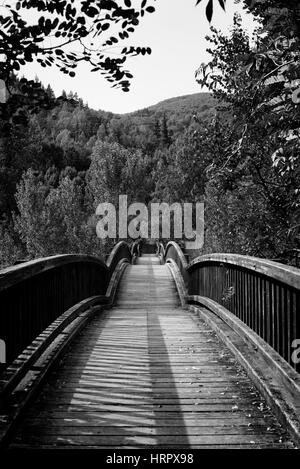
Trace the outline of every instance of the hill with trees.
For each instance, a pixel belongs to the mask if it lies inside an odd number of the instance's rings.
[[[200,121],[207,123],[215,112],[215,102],[206,92],[166,101],[144,110],[125,115],[119,115],[91,109],[73,92],[63,92],[61,98],[52,106],[29,116],[27,121],[15,123],[7,134],[1,139],[0,202],[1,217],[0,226],[0,237],[2,241],[1,264],[8,265],[20,258],[29,258],[64,252],[87,252],[98,255],[105,249],[96,237],[95,230],[96,220],[94,214],[96,207],[102,199],[100,193],[109,199],[109,195],[120,193],[128,194],[132,199],[148,202],[155,196],[157,173],[161,153],[174,143],[181,133],[198,126]],[[44,87],[36,78],[36,83],[52,100],[56,99],[50,86]],[[19,87],[22,80],[15,79],[15,89]],[[119,181],[117,174],[122,175]]]

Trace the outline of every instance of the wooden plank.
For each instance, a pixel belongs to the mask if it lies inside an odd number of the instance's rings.
[[[275,429],[266,427],[264,418],[256,418],[255,426],[251,422],[251,417],[236,416],[236,414],[225,414],[212,418],[208,413],[206,419],[197,419],[187,415],[183,420],[179,418],[163,417],[158,420],[153,418],[137,419],[136,416],[129,416],[126,422],[122,421],[121,415],[111,414],[111,420],[91,414],[85,414],[85,417],[80,428],[86,427],[91,428],[96,427],[100,427],[104,428],[108,427],[116,429],[118,427],[134,427],[138,425],[138,428],[142,428],[170,427],[176,429],[184,424],[185,428],[198,427],[213,428],[211,427],[225,428],[237,427],[237,431],[241,428],[256,428],[260,430],[262,426],[267,432]],[[72,417],[62,414],[56,413],[53,417],[42,414],[31,418],[30,422],[22,427],[22,432],[26,431],[32,428],[34,430],[38,427],[48,426],[46,428],[55,427],[59,428],[72,427],[76,428],[78,425],[78,419],[75,415]]]
[[[88,446],[93,446],[100,447],[104,445],[109,445],[115,447],[121,447],[126,444],[133,443],[137,446],[164,446],[175,445],[180,448],[182,444],[193,446],[202,443],[203,445],[230,444],[238,445],[251,444],[269,444],[274,445],[277,443],[282,443],[282,438],[273,434],[267,435],[201,435],[161,435],[157,434],[152,436],[144,435],[139,435],[128,433],[124,430],[125,434],[113,436],[111,435],[65,435],[45,435],[41,434],[37,435],[27,435],[23,438],[18,436],[15,442],[27,443],[31,445],[43,445],[41,444],[54,445],[67,444],[81,447]],[[291,442],[286,445],[292,447]]]
[[[193,444],[193,445],[182,443],[178,444],[168,443],[167,449],[186,449],[188,451],[192,449],[227,449],[225,450],[235,449],[291,449],[290,444],[284,443],[265,443],[263,444],[253,440],[253,444],[213,444],[209,445],[205,444]],[[110,446],[106,445],[96,446],[91,446],[87,445],[83,447],[75,445],[68,441],[65,445],[62,441],[56,446],[44,444],[31,445],[30,450],[38,450],[58,448],[61,450],[65,449],[69,450],[74,449],[79,449],[83,448],[87,450],[103,449],[103,450],[107,449],[111,451],[117,447],[113,444]],[[126,444],[120,448],[123,450],[142,449],[166,449],[165,444],[161,445],[157,443],[153,445],[149,444],[131,445]],[[24,444],[12,444],[10,449],[28,449],[28,445]]]
[[[80,436],[121,436],[128,433],[138,435],[142,432],[144,436],[154,435],[165,436],[179,436],[184,434],[190,436],[226,435],[224,436],[235,435],[258,435],[271,436],[277,431],[272,428],[268,430],[261,426],[238,425],[234,424],[225,426],[223,425],[219,426],[213,425],[207,426],[199,425],[189,426],[185,425],[153,426],[136,426],[132,425],[128,426],[123,424],[110,426],[81,425],[80,430]],[[65,436],[78,436],[78,427],[74,422],[72,426],[63,426],[56,421],[56,425],[50,424],[44,425],[35,423],[31,425],[23,426],[20,434],[20,438],[24,443],[27,434],[36,438],[40,435],[52,437]]]

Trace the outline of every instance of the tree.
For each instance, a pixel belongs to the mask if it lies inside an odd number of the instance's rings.
[[[123,177],[123,173],[127,157],[127,150],[116,143],[112,143],[97,141],[93,149],[91,157],[91,164],[87,176],[87,182],[95,210],[99,203],[110,202],[116,204],[117,206],[119,194],[124,194],[126,190],[125,182]]]
[[[100,72],[114,86],[119,87],[124,91],[129,91],[131,73],[124,68],[127,58],[131,56],[150,54],[152,50],[148,47],[126,46],[116,55],[115,47],[122,41],[129,38],[144,15],[155,11],[154,7],[148,4],[148,0],[142,0],[139,8],[133,8],[130,0],[124,0],[122,7],[112,0],[84,0],[78,5],[72,0],[20,0],[13,7],[9,4],[1,6],[0,23],[0,79],[1,95],[6,96],[0,100],[0,135],[10,132],[12,125],[26,125],[28,121],[28,113],[35,113],[42,109],[51,109],[66,97],[56,99],[50,89],[45,90],[38,81],[23,79],[16,83],[15,74],[26,64],[35,60],[43,67],[57,66],[62,73],[75,77],[77,65],[83,62],[90,64],[92,72]],[[28,11],[31,17],[28,21]]]
[[[108,202],[118,205],[120,194],[127,195],[129,204],[130,200],[148,202],[153,188],[151,160],[139,150],[125,148],[114,142],[110,142],[98,140],[95,145],[91,157],[91,164],[87,173],[87,178],[88,190],[95,210],[99,203]]]
[[[0,269],[11,265],[18,260],[26,258],[26,254],[22,245],[15,231],[14,230],[13,225],[10,220],[0,220],[0,247],[1,245],[0,254]]]
[[[245,193],[256,187],[258,201],[261,195],[267,203],[258,203],[257,220],[263,212],[270,228],[266,231],[260,223],[261,234],[265,232],[264,243],[253,242],[250,251],[255,251],[255,243],[260,245],[260,255],[268,257],[272,256],[282,259],[287,259],[291,249],[299,248],[300,242],[299,232],[300,208],[300,163],[299,159],[300,107],[295,97],[300,83],[300,60],[298,51],[299,37],[298,25],[300,10],[294,1],[287,8],[278,9],[274,8],[276,2],[262,2],[258,0],[253,2],[251,9],[256,8],[256,14],[260,13],[263,28],[257,32],[254,44],[242,29],[240,19],[236,17],[232,33],[229,38],[212,28],[212,37],[207,38],[215,48],[209,49],[212,59],[209,63],[201,66],[196,75],[200,84],[208,87],[219,100],[231,124],[229,131],[229,145],[224,147],[222,160],[213,161],[214,174],[211,173],[215,186],[227,192],[229,186],[241,203]],[[284,32],[282,36],[278,37],[278,22]],[[253,211],[249,209],[249,220]],[[290,28],[289,24],[294,24],[295,28]],[[277,236],[277,242],[274,236],[274,231]],[[241,227],[241,219],[237,218]]]
[[[46,89],[46,93],[48,94],[49,98],[54,100],[55,99],[55,95],[53,90],[50,85],[49,83]]]
[[[160,129],[161,129],[160,136],[160,142],[163,147],[168,147],[171,143],[167,122],[166,115],[164,114],[162,119]]]
[[[19,235],[25,246],[29,257],[40,257],[62,253],[87,253],[99,256],[103,255],[103,247],[96,235],[95,226],[93,219],[93,208],[85,204],[85,180],[78,174],[75,178],[74,169],[65,170],[58,184],[55,172],[47,171],[46,175],[30,170],[25,173],[17,188],[16,197],[18,212],[14,217],[15,230]]]

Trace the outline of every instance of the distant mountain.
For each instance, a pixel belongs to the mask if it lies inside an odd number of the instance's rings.
[[[162,121],[165,119],[172,142],[191,125],[198,123],[207,123],[212,119],[216,112],[216,102],[210,93],[196,93],[194,94],[186,95],[172,98],[162,101],[152,106],[126,114],[118,115],[114,115],[113,120],[118,120],[120,124],[125,122],[130,129],[133,127],[138,128],[140,133],[144,132],[148,133],[150,138],[149,131],[144,129],[152,129],[155,134],[155,125],[161,125]],[[129,146],[123,140],[122,143],[125,146]],[[132,133],[129,128],[127,134]]]
[[[194,94],[180,96],[168,99],[160,102],[152,106],[147,108],[151,111],[158,112],[185,112],[183,111],[191,112],[191,110],[200,111],[198,110],[204,111],[208,109],[215,108],[215,101],[210,93],[196,93]]]

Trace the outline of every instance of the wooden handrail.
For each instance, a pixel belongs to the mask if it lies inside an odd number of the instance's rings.
[[[268,277],[272,278],[292,287],[300,290],[300,269],[265,259],[235,254],[227,254],[215,253],[197,257],[187,266],[187,270],[190,271],[197,266],[202,265],[214,264],[235,265],[246,269],[250,271],[254,271]]]
[[[78,254],[59,255],[35,260],[19,264],[0,271],[0,337],[6,345],[6,358],[7,364],[11,363],[36,337],[63,313],[74,305],[87,298],[106,294],[108,288],[115,269],[120,265],[121,261],[131,261],[131,254],[128,245],[124,242],[120,242],[113,249],[108,259],[107,264],[97,257]]]
[[[165,255],[166,259],[168,257],[168,253],[172,247],[176,251],[178,258],[179,258],[182,265],[182,267],[187,268],[188,266],[188,264],[182,250],[178,244],[179,243],[173,242],[175,241],[171,241],[166,245]]]
[[[89,255],[73,254],[66,254],[64,255],[57,255],[44,258],[40,258],[25,262],[0,270],[0,292],[29,278],[47,271],[54,268],[72,263],[76,263],[85,262],[98,265],[107,270],[106,264],[100,259]]]
[[[182,276],[185,285],[187,290],[188,290],[189,280],[189,275],[187,270],[188,264],[185,257],[183,252],[179,245],[175,242],[174,241],[170,241],[167,245],[165,251],[165,260],[167,263],[169,258],[176,262]]]
[[[113,269],[113,265],[118,263],[121,258],[124,258],[131,259],[131,250],[128,244],[124,241],[119,241],[114,247],[109,255],[109,256],[106,262],[108,269]]]
[[[300,373],[300,365],[292,359],[295,341],[300,338],[300,269],[264,259],[228,253],[209,254],[198,257],[188,264],[181,249],[177,243],[169,242],[166,249],[165,260],[172,259],[178,266],[185,283],[189,295],[210,298],[227,309],[246,324],[270,345],[293,367]]]
[[[166,252],[164,244],[161,241],[159,244],[159,248],[158,255],[160,255],[164,257],[165,257],[165,252]]]

